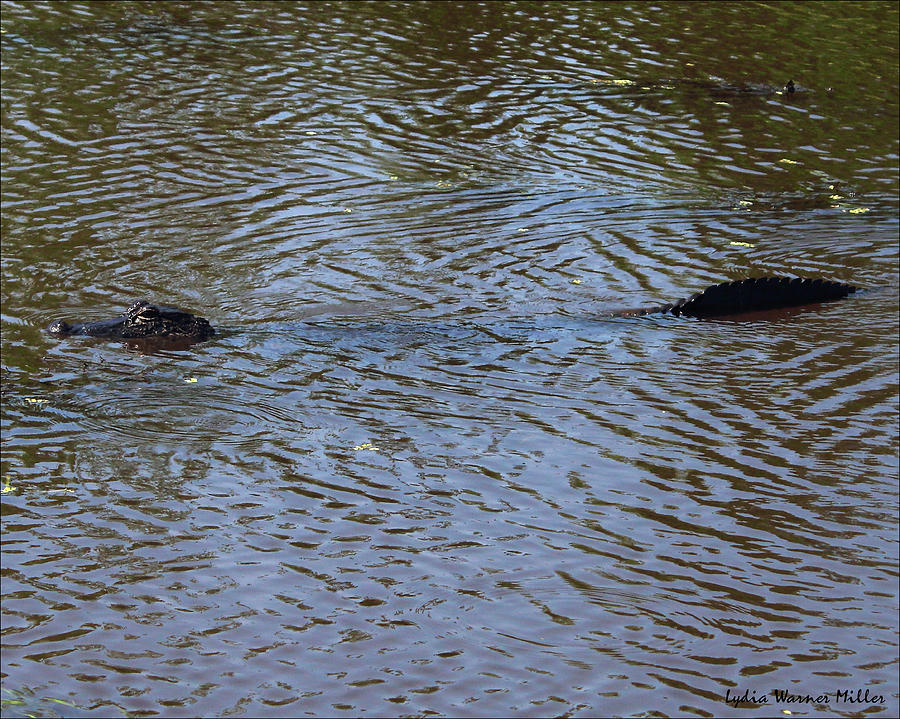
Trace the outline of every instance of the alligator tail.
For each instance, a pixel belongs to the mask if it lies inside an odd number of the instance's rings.
[[[821,279],[778,277],[760,277],[718,284],[670,305],[664,305],[656,310],[676,315],[699,318],[717,317],[818,303],[840,299],[858,291],[853,285]]]

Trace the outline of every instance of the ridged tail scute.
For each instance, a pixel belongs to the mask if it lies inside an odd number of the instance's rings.
[[[701,318],[709,318],[819,303],[843,298],[857,291],[857,287],[848,284],[820,279],[779,277],[762,277],[717,284],[663,309],[674,315]]]

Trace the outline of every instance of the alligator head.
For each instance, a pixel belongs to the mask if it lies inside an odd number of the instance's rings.
[[[123,315],[112,319],[86,323],[70,324],[64,320],[55,320],[47,329],[47,333],[58,336],[82,335],[117,340],[156,338],[186,339],[196,342],[203,341],[213,336],[215,332],[209,322],[205,319],[174,307],[155,305],[145,300],[140,300],[133,303]]]

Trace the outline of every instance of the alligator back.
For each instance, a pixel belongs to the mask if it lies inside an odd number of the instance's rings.
[[[657,310],[679,316],[710,318],[811,304],[840,299],[856,292],[858,288],[852,285],[821,279],[778,277],[760,277],[718,284],[673,304],[662,306]]]

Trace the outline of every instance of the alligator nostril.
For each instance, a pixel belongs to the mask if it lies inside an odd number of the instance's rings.
[[[51,334],[62,335],[70,333],[72,329],[72,326],[64,320],[56,320],[49,325],[46,331]]]

